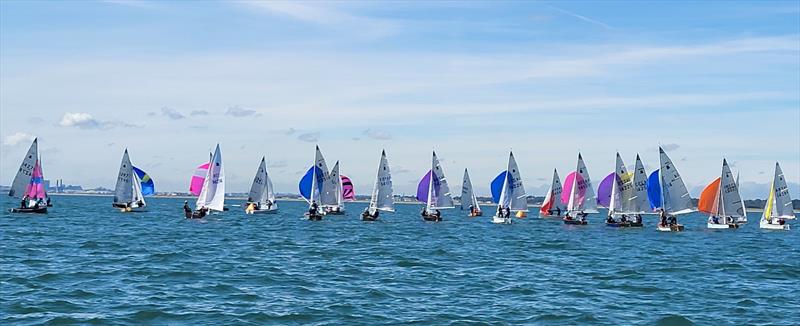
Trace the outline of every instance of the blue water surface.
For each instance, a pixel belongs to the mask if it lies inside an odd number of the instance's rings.
[[[750,213],[751,223],[738,230],[706,230],[704,215],[694,213],[680,218],[688,229],[682,233],[660,233],[655,230],[656,217],[647,217],[645,229],[615,229],[604,226],[602,214],[590,216],[589,226],[564,226],[559,220],[519,219],[512,225],[492,225],[489,217],[469,218],[460,210],[444,211],[444,223],[427,223],[419,218],[420,205],[397,205],[397,213],[384,213],[379,222],[361,222],[357,215],[366,204],[348,203],[348,216],[330,216],[320,222],[303,221],[304,202],[279,202],[280,214],[248,217],[239,208],[201,220],[184,220],[181,198],[148,198],[149,212],[123,214],[111,208],[111,197],[57,196],[48,215],[19,215],[6,212],[17,200],[3,198],[0,222],[0,324],[185,324],[208,325],[245,324],[408,324],[431,325],[467,324],[730,325],[800,325],[800,226],[786,233],[758,229],[758,213]]]

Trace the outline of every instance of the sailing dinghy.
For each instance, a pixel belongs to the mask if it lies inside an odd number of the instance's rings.
[[[492,223],[499,224],[512,224],[511,212],[517,213],[519,217],[524,215],[527,211],[527,196],[524,189],[520,172],[512,152],[510,152],[508,162],[507,169],[503,171],[491,182],[490,187],[493,199],[498,205],[496,214],[492,217]]]
[[[760,228],[772,230],[790,230],[790,227],[786,220],[789,219],[795,219],[792,200],[789,194],[788,188],[782,170],[776,161],[775,171],[768,198],[765,205],[764,211],[760,220]]]
[[[332,205],[323,206],[324,214],[329,215],[344,215],[345,213],[343,189],[343,181],[339,171],[339,161],[337,161],[332,169],[331,169],[328,180],[329,184],[327,188],[333,190],[335,201]]]
[[[265,158],[263,156],[255,176],[251,185],[251,187],[245,207],[246,214],[273,214],[277,213],[278,208],[275,200],[275,196],[271,180],[268,173]]]
[[[688,191],[679,173],[666,153],[663,148],[659,147],[660,159],[660,168],[649,175],[647,185],[649,201],[652,209],[658,211],[660,217],[657,227],[657,231],[668,232],[684,231],[684,226],[677,222],[677,215],[689,213],[693,212],[691,199]]]
[[[48,202],[48,198],[44,188],[41,161],[38,155],[38,139],[34,139],[18,170],[8,194],[11,197],[21,198],[19,207],[10,209],[10,213],[47,213]]]
[[[142,189],[141,181],[138,175],[134,170],[133,166],[130,160],[128,150],[125,149],[122,159],[115,188],[112,207],[119,209],[122,212],[140,212],[145,210],[146,204]]]
[[[482,216],[482,211],[476,196],[475,196],[470,178],[467,169],[465,168],[462,186],[462,191],[460,199],[460,206],[461,210],[469,210],[469,216],[472,217]]]
[[[562,192],[562,185],[556,168],[554,169],[553,178],[550,187],[540,208],[540,218],[555,217],[560,217],[562,212],[566,212],[566,207],[561,200]]]
[[[702,192],[698,203],[698,211],[709,214],[707,225],[708,229],[734,229],[739,227],[738,219],[746,216],[746,209],[739,193],[738,186],[725,159],[723,159],[722,172],[721,176],[712,181]]]
[[[394,201],[391,174],[387,158],[386,158],[385,150],[382,152],[376,178],[376,181],[371,196],[370,202],[368,206],[361,215],[363,221],[374,221],[378,219],[380,211],[394,212]]]
[[[576,169],[565,178],[565,188],[562,192],[561,200],[567,204],[567,212],[563,220],[564,224],[573,225],[587,225],[588,222],[586,218],[589,213],[598,213],[597,208],[597,201],[587,169],[580,153],[579,154]]]
[[[224,211],[225,188],[224,177],[224,172],[220,148],[218,143],[208,165],[207,171],[195,205],[195,210],[191,212],[185,209],[187,218],[203,218],[212,211],[216,211],[220,212]]]
[[[318,221],[322,219],[325,214],[325,207],[337,206],[335,190],[331,187],[330,176],[325,160],[318,146],[316,146],[314,163],[300,180],[299,187],[301,196],[306,200],[309,205],[308,211],[304,215],[309,220]]]
[[[634,203],[632,199],[634,198],[633,174],[628,172],[618,152],[616,155],[616,170],[603,179],[598,188],[598,204],[608,208],[608,216],[606,220],[606,225],[610,227],[639,227],[643,226],[641,218],[641,214],[631,207]],[[641,172],[646,180],[646,173],[642,170]],[[638,159],[637,155],[637,162],[641,163]]]
[[[438,222],[442,220],[440,210],[454,208],[453,202],[447,181],[444,174],[443,169],[434,151],[432,155],[431,168],[422,178],[419,183],[416,197],[418,201],[425,203],[425,207],[421,213],[423,220],[428,221],[433,221]]]

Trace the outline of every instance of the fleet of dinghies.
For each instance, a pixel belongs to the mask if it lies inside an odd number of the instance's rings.
[[[640,156],[636,155],[633,171],[628,170],[620,154],[616,152],[615,169],[599,183],[596,195],[583,156],[578,152],[576,168],[565,177],[563,184],[555,168],[551,183],[539,211],[541,218],[558,217],[567,225],[588,225],[588,214],[598,214],[598,206],[607,209],[606,226],[618,228],[644,227],[642,215],[658,215],[656,230],[666,232],[684,231],[684,226],[677,221],[677,216],[698,211],[708,215],[707,229],[736,229],[747,222],[747,211],[739,191],[738,174],[734,177],[727,160],[723,159],[721,174],[706,186],[702,192],[696,209],[680,174],[663,148],[659,147],[659,168],[648,175]],[[356,200],[352,180],[341,174],[338,160],[330,171],[318,145],[313,163],[300,180],[298,186],[300,195],[309,205],[304,217],[310,220],[321,220],[325,215],[345,215],[345,202]],[[192,209],[187,200],[184,205],[185,218],[202,218],[212,213],[225,211],[225,177],[220,147],[218,143],[208,161],[198,166],[190,180],[189,192],[198,198]],[[9,210],[13,213],[46,213],[51,204],[45,188],[41,157],[38,151],[38,139],[34,139],[21,164],[7,195],[20,199],[20,206]],[[513,154],[509,153],[506,167],[490,182],[491,198],[498,206],[490,222],[498,224],[512,224],[514,216],[524,219],[528,211],[528,201],[519,168]],[[140,212],[147,208],[145,196],[156,193],[154,183],[149,175],[132,164],[129,152],[125,149],[121,161],[111,206],[123,212]],[[424,205],[421,214],[424,221],[442,222],[441,210],[455,207],[443,166],[433,151],[430,168],[419,181],[416,197]],[[787,220],[795,219],[791,197],[780,165],[776,163],[768,197],[759,224],[760,228],[771,230],[790,230]],[[381,212],[394,212],[394,197],[391,173],[386,153],[382,151],[369,203],[361,215],[363,221],[377,221]],[[247,215],[275,214],[278,210],[275,192],[267,167],[266,157],[262,157],[243,208]],[[482,210],[467,169],[465,168],[459,206],[471,217],[482,216]]]

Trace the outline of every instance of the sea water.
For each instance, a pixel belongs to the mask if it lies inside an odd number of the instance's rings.
[[[620,229],[605,227],[603,214],[591,215],[589,226],[564,226],[560,220],[531,217],[515,220],[513,225],[490,224],[492,207],[485,208],[487,217],[469,218],[460,210],[443,211],[443,223],[423,222],[419,216],[421,205],[396,205],[397,213],[383,213],[377,222],[361,222],[358,217],[364,203],[348,203],[346,216],[329,216],[317,223],[302,219],[305,203],[280,201],[278,215],[246,216],[240,207],[200,220],[184,220],[181,198],[149,198],[147,213],[121,213],[111,207],[111,197],[56,196],[48,215],[11,214],[6,211],[17,202],[4,197],[0,225],[0,316],[1,324],[187,324],[210,325],[247,324],[415,324],[426,325],[483,323],[498,324],[715,325],[800,324],[800,225],[792,221],[794,230],[787,232],[759,230],[757,213],[750,213],[750,223],[737,230],[707,230],[705,215],[695,213],[679,217],[687,231],[678,234],[655,231],[656,217],[647,215],[643,229]]]

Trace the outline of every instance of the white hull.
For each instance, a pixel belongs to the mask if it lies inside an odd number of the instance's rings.
[[[497,224],[510,224],[512,223],[512,219],[510,218],[504,218],[496,216],[493,216],[492,219],[492,223]]]
[[[739,225],[735,223],[721,224],[711,223],[707,223],[707,228],[710,229],[735,229],[739,227]]]
[[[744,224],[748,223],[748,222],[747,218],[745,218],[741,217],[737,219],[737,223],[740,224]]]
[[[276,214],[278,209],[276,208],[271,208],[273,209],[257,210],[253,210],[251,211],[245,210],[245,213],[249,215],[255,215],[272,214]]]
[[[782,224],[784,225],[769,223],[765,220],[761,220],[760,223],[760,227],[761,229],[774,230],[790,230],[790,227],[788,223]]]

